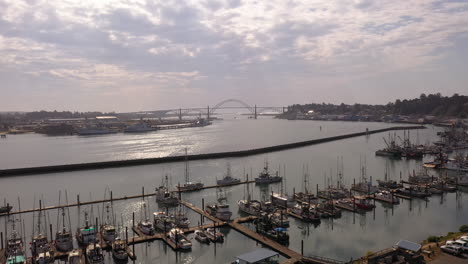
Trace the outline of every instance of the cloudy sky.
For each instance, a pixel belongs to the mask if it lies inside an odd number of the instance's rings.
[[[127,0],[27,0],[0,0],[0,111],[17,110],[68,110],[135,111],[213,105],[225,99],[236,98],[251,104],[274,106],[311,102],[352,103],[385,103],[400,98],[418,97],[421,93],[468,94],[468,1],[396,0],[288,0],[167,0],[161,1]]]

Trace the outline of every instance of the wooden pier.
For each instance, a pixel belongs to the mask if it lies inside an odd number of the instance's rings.
[[[41,210],[43,211],[63,208],[64,207],[75,207],[96,204],[112,202],[125,200],[136,199],[142,199],[146,197],[151,197],[157,194],[154,192],[148,193],[144,193],[137,195],[118,197],[112,197],[112,191],[111,194],[111,198],[91,201],[80,201],[79,194],[75,203],[72,203],[52,206],[42,207],[42,209],[37,208],[18,211],[12,211],[8,213],[0,213],[0,217],[3,216],[21,214],[28,213],[37,212]],[[237,185],[254,183],[256,181],[240,181],[242,182],[225,185],[218,185],[206,186],[200,189],[200,190],[216,188],[221,187],[228,187]],[[178,192],[182,193],[187,191],[174,190],[173,192]]]

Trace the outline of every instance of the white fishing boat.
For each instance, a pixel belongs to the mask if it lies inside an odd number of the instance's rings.
[[[168,237],[176,246],[179,249],[185,250],[189,250],[192,248],[192,244],[187,238],[182,230],[177,228],[174,228],[169,232]]]
[[[167,232],[176,227],[174,221],[174,219],[170,217],[165,213],[167,212],[154,212],[153,215],[155,228],[163,232]]]
[[[104,241],[108,243],[112,243],[115,239],[116,235],[116,229],[114,225],[111,223],[113,222],[110,213],[110,205],[108,202],[106,205],[106,218],[105,222],[101,227],[100,232],[101,230],[101,235]]]
[[[186,214],[186,213],[181,210],[180,210],[173,214],[173,216],[175,225],[177,226],[175,227],[186,229],[190,227],[190,223],[191,223]]]
[[[200,243],[204,243],[209,244],[210,242],[209,238],[204,230],[200,229],[196,230],[195,229],[194,235],[195,233],[195,239],[199,241]]]
[[[261,202],[254,200],[239,200],[238,203],[239,210],[247,214],[256,216],[260,216],[262,209]]]
[[[224,235],[218,231],[214,228],[207,228],[205,232],[209,239],[213,242],[224,242]]]
[[[145,235],[154,235],[155,231],[155,229],[153,223],[149,220],[147,212],[147,206],[145,202],[143,202],[142,206],[142,210],[144,215],[144,219],[142,216],[139,223],[138,224],[138,229]]]
[[[293,195],[289,195],[284,193],[277,193],[273,192],[270,197],[271,201],[273,205],[285,208],[290,208],[294,207],[296,203],[294,199]]]

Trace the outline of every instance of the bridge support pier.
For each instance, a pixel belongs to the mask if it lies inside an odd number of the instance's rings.
[[[255,103],[254,110],[254,119],[257,119],[257,107]]]
[[[178,115],[179,119],[180,122],[182,119],[182,110],[180,107]]]

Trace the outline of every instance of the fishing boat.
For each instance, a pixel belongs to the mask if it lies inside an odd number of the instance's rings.
[[[25,264],[26,262],[25,252],[24,247],[24,243],[20,233],[16,230],[16,222],[17,222],[21,221],[18,219],[9,219],[8,221],[12,226],[11,230],[10,238],[8,238],[6,245],[6,252],[5,250],[7,264]]]
[[[147,206],[145,202],[143,202],[142,205],[142,213],[140,213],[144,215],[144,219],[141,215],[141,218],[137,226],[140,231],[145,235],[154,235],[155,231],[155,229],[152,222],[149,220],[147,210]]]
[[[277,227],[288,227],[290,226],[290,222],[288,217],[287,215],[282,213],[283,212],[273,212],[275,213],[271,213],[268,215],[272,224],[276,226]]]
[[[198,229],[194,231],[195,235],[195,239],[201,243],[204,243],[209,244],[210,242],[210,240],[206,233],[203,229]]]
[[[157,130],[144,122],[142,122],[132,125],[129,126],[124,129],[124,133],[141,133],[154,131]]]
[[[86,255],[87,263],[90,264],[104,264],[104,256],[100,245],[96,243],[92,243],[94,244],[89,244],[86,248]]]
[[[174,220],[175,225],[179,228],[185,229],[189,228],[191,223],[187,215],[186,211],[181,208],[183,207],[179,207],[178,209],[172,216]]]
[[[317,223],[321,222],[320,215],[317,211],[311,210],[311,208],[309,204],[304,203],[300,203],[296,205],[290,210],[291,215],[296,217],[304,221],[309,222]]]
[[[399,158],[401,157],[403,152],[401,147],[397,144],[395,138],[396,137],[394,134],[393,138],[389,132],[389,143],[384,137],[383,139],[386,145],[386,148],[379,150],[378,149],[375,153],[376,156],[383,156],[395,158]]]
[[[7,205],[5,201],[4,204],[4,205],[0,207],[0,214],[6,214],[10,212],[11,212],[11,211],[13,207],[8,204]]]
[[[166,232],[170,231],[171,229],[176,227],[174,219],[170,217],[165,213],[167,212],[155,212],[153,213],[154,221],[155,228],[161,231]]]
[[[399,204],[400,202],[398,197],[394,196],[391,192],[384,190],[383,190],[376,193],[375,194],[375,198],[376,196],[377,200],[384,201],[393,204]]]
[[[262,211],[262,203],[259,201],[255,200],[251,200],[251,197],[249,188],[249,184],[246,185],[247,193],[247,199],[245,199],[245,192],[244,195],[244,199],[242,200],[238,200],[238,206],[240,211],[247,214],[256,216],[260,216],[260,215]]]
[[[205,232],[209,239],[213,242],[224,242],[224,235],[221,233],[216,231],[216,228],[207,228]]]
[[[228,204],[220,203],[211,203],[213,204],[208,204],[205,211],[209,214],[223,221],[230,221],[231,215],[232,217],[232,212],[230,211],[229,206]]]
[[[329,216],[327,217],[333,217],[338,218],[336,217],[341,217],[342,214],[341,209],[337,208],[332,201],[331,199],[329,202],[319,203],[315,205],[311,205],[311,207],[314,207],[320,214],[321,212],[321,217],[326,217],[325,214]]]
[[[128,261],[128,251],[126,242],[119,237],[116,237],[116,238],[112,244],[112,255],[115,260],[124,262]]]
[[[104,241],[111,244],[115,239],[116,235],[116,229],[112,222],[113,222],[110,213],[110,205],[108,202],[106,205],[106,218],[105,222],[101,227],[101,235]]]
[[[234,178],[232,177],[231,172],[231,167],[229,163],[228,163],[227,167],[227,171],[225,175],[222,180],[217,180],[217,185],[229,185],[236,184],[240,183],[240,179]]]
[[[169,184],[168,175],[165,175],[165,177],[163,181],[163,184],[156,189],[156,202],[161,205],[168,207],[169,206],[176,206],[180,203],[177,197],[173,191],[172,193],[169,189]]]
[[[80,252],[78,249],[73,249],[68,255],[68,259],[67,259],[68,264],[79,264],[81,263],[81,259]]]
[[[368,180],[367,173],[366,161],[364,159],[364,162],[360,164],[361,169],[360,182],[352,185],[351,190],[362,193],[372,194],[379,191],[378,187],[372,185],[372,176],[370,176],[370,180]]]
[[[286,228],[278,227],[274,227],[270,220],[266,214],[263,215],[263,216],[258,219],[257,219],[253,222],[255,223],[257,232],[266,236],[280,243],[285,244],[289,243],[289,235]]]
[[[398,189],[398,192],[404,195],[406,195],[412,197],[421,198],[425,198],[431,196],[431,194],[426,190],[424,189],[423,191],[421,188],[417,187],[406,187]]]
[[[294,207],[296,203],[294,199],[294,196],[286,194],[280,193],[275,193],[273,192],[270,197],[273,205],[278,206],[284,208],[290,208]]]
[[[37,229],[32,231],[34,235],[32,239],[31,244],[31,252],[33,257],[37,263],[45,264],[49,263],[53,263],[54,259],[54,253],[51,247],[45,230],[47,225],[45,215],[43,215],[42,209],[40,205],[40,207],[37,218]]]
[[[56,232],[55,241],[55,247],[58,251],[65,252],[71,251],[73,248],[73,237],[71,233],[67,229],[65,224],[66,220],[65,215],[66,217],[66,209],[68,212],[68,208],[63,207],[59,209],[61,211],[62,221],[62,228]]]
[[[282,181],[282,177],[278,175],[278,171],[275,176],[271,176],[268,167],[268,161],[265,161],[265,165],[262,172],[261,171],[259,175],[256,179],[255,177],[255,183],[258,184],[266,184],[278,182]]]
[[[200,182],[192,182],[190,181],[189,168],[187,152],[187,149],[185,149],[185,182],[181,187],[180,185],[178,186],[177,187],[179,191],[193,191],[200,190],[204,188],[204,184]]]
[[[318,192],[318,196],[322,198],[329,199],[342,199],[348,197],[349,192],[345,189],[332,187],[330,187],[324,190],[319,190]]]
[[[192,248],[192,244],[187,238],[182,230],[177,228],[172,228],[174,229],[171,229],[168,235],[168,237],[176,246],[176,248],[184,250],[189,250]]]
[[[426,184],[432,182],[434,179],[434,177],[430,176],[427,172],[426,170],[420,170],[417,174],[414,170],[412,175],[411,173],[408,178],[408,180],[410,183],[421,184]]]
[[[357,208],[367,211],[373,210],[371,209],[375,208],[375,205],[371,204],[370,201],[365,198],[357,197],[356,196],[353,200],[353,202],[356,206]]]
[[[77,134],[81,136],[99,135],[114,134],[118,132],[116,130],[112,130],[105,127],[99,126],[88,126],[77,130]]]
[[[78,228],[77,229],[76,234],[76,238],[79,244],[86,246],[92,243],[98,242],[97,239],[97,232],[96,227],[95,227],[89,223],[88,216],[88,212],[84,212],[85,219],[85,223],[84,227]]]

